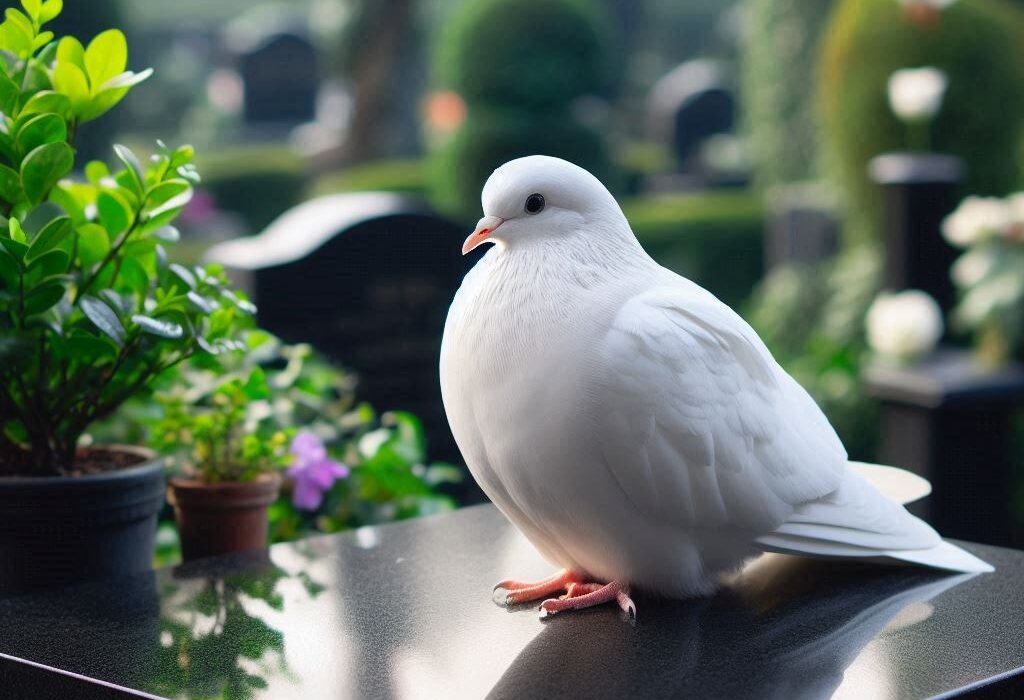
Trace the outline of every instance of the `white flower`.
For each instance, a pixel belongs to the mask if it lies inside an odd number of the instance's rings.
[[[962,247],[967,247],[988,239],[1006,234],[1012,220],[1013,213],[1007,201],[997,198],[985,198],[972,196],[966,198],[953,213],[944,220],[942,227],[944,236],[951,244]]]
[[[934,67],[923,67],[915,69],[903,69],[895,71],[890,77],[888,83],[888,93],[891,110],[904,122],[923,122],[932,120],[939,111],[948,82],[944,72]]]
[[[942,335],[944,327],[941,312],[936,302],[927,294],[918,290],[908,290],[895,294],[883,293],[878,296],[868,311],[866,322],[869,347],[879,355],[901,361],[909,361],[925,356],[931,352]]]

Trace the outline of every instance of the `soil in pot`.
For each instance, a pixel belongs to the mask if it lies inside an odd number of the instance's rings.
[[[267,547],[268,507],[276,499],[280,489],[281,477],[277,474],[267,474],[249,482],[226,482],[210,484],[197,480],[174,477],[170,479],[168,497],[173,506],[181,540],[182,558],[186,561],[233,552],[261,549]]]
[[[70,585],[85,581],[140,573],[151,569],[157,516],[164,502],[164,461],[150,451],[134,447],[111,446],[82,451],[75,467],[66,471],[74,476],[0,477],[0,597]]]

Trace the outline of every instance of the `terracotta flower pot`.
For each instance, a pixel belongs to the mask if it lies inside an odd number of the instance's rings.
[[[168,499],[173,506],[181,540],[182,558],[186,561],[233,552],[261,549],[267,547],[268,507],[277,498],[282,478],[277,474],[266,474],[251,482],[226,482],[210,484],[195,479],[171,478],[169,482]]]
[[[60,587],[84,581],[138,573],[151,569],[157,516],[164,502],[164,461],[151,451],[132,446],[110,446],[103,449],[133,456],[135,464],[124,468],[79,476],[25,477],[0,477],[0,597],[48,588]]]

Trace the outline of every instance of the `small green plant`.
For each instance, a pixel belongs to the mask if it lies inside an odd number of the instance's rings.
[[[164,371],[197,354],[218,354],[239,347],[233,335],[253,308],[243,296],[230,288],[221,269],[168,264],[165,248],[179,239],[172,222],[190,198],[198,178],[191,147],[170,148],[163,145],[145,164],[127,148],[114,145],[115,167],[96,161],[84,165],[84,178],[68,178],[75,166],[74,136],[78,126],[107,112],[152,71],[127,71],[127,46],[123,33],[114,29],[100,33],[85,48],[75,37],[56,38],[42,27],[61,12],[62,0],[22,0],[22,11],[9,7],[0,28],[0,379],[0,474],[59,474],[74,472],[80,435],[93,423],[108,415]]]
[[[179,463],[190,476],[195,476],[206,483],[250,481],[264,474],[280,470],[289,463],[288,444],[293,430],[278,428],[271,419],[272,411],[269,405],[272,393],[262,368],[254,367],[245,371],[221,375],[214,371],[193,370],[181,372],[171,391],[157,395],[157,399],[162,408],[162,416],[154,427],[154,446],[166,454],[178,456]]]

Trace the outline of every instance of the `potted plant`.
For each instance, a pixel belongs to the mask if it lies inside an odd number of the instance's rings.
[[[154,429],[157,443],[164,452],[174,455],[179,474],[171,477],[168,495],[175,512],[184,560],[267,547],[268,506],[276,500],[281,484],[281,470],[290,462],[289,441],[292,431],[278,429],[270,406],[271,390],[263,370],[258,365],[225,374],[218,369],[190,366],[184,369],[170,390],[157,396],[163,412]]]
[[[84,166],[84,178],[67,178],[76,167],[74,137],[80,126],[106,112],[152,72],[126,71],[127,51],[124,35],[116,29],[100,33],[85,48],[75,37],[57,39],[43,27],[62,10],[61,0],[22,0],[22,10],[8,8],[0,29],[0,317],[0,595],[37,587],[141,571],[150,567],[156,516],[163,502],[163,466],[152,452],[133,447],[82,445],[80,439],[92,423],[111,414],[121,403],[144,390],[154,377],[198,353],[219,353],[238,346],[232,338],[238,322],[252,307],[229,287],[223,273],[214,267],[189,269],[168,262],[165,248],[179,238],[171,223],[190,197],[197,179],[191,147],[161,147],[144,165],[127,147],[115,146],[116,167],[93,161]]]

